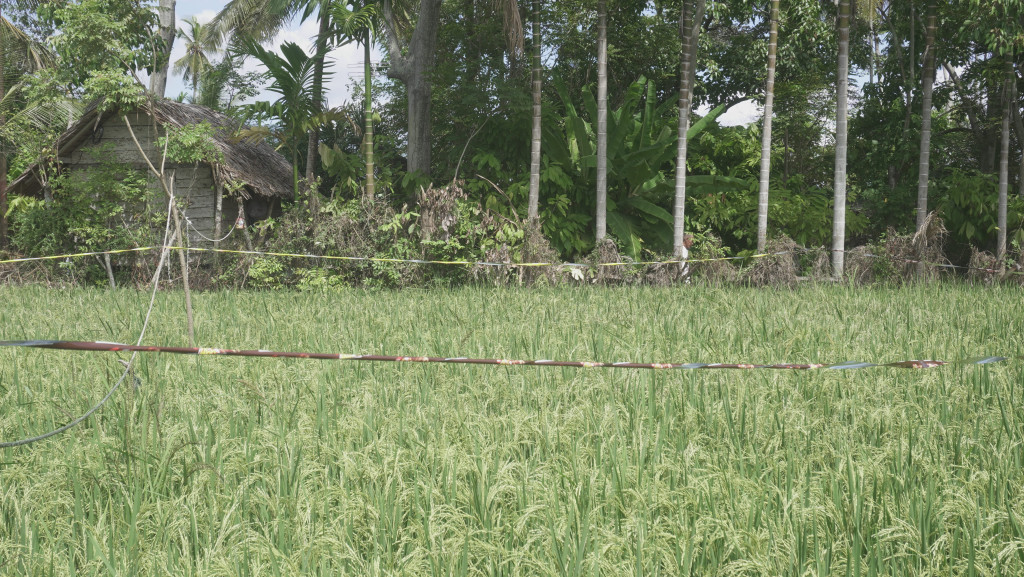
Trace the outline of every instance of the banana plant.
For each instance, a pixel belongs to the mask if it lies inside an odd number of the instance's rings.
[[[619,107],[608,112],[608,186],[607,223],[609,233],[618,240],[627,256],[638,260],[644,247],[665,253],[672,248],[672,215],[668,209],[672,201],[674,160],[677,135],[674,124],[674,102],[657,103],[654,84],[642,77],[629,86]],[[593,203],[592,191],[596,177],[596,134],[590,119],[596,119],[596,99],[588,90],[583,96],[586,118],[578,112],[562,83],[556,80],[555,85],[563,105],[563,117],[544,122],[544,165],[542,179],[550,192],[541,213],[545,233],[566,256],[584,251],[590,240],[572,240],[579,223],[571,222],[567,209],[571,204],[573,213],[581,213]],[[688,133],[690,138],[697,136],[727,108],[722,104],[692,125]],[[698,178],[691,181],[697,187],[707,183]]]

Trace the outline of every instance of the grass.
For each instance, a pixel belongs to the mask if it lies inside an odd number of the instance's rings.
[[[877,368],[857,371],[658,371],[426,365],[151,355],[139,357],[139,386],[122,389],[99,414],[71,432],[29,448],[0,451],[0,575],[1022,575],[1024,566],[1024,362],[914,370]],[[667,362],[839,362],[1024,355],[1024,314],[1020,290],[943,285],[893,289],[809,288],[791,292],[731,288],[498,290],[302,293],[215,292],[195,295],[199,345],[356,353]],[[121,373],[114,354],[0,348],[0,441],[43,432],[88,409]],[[126,291],[0,288],[0,338],[135,341],[149,295]],[[183,345],[185,330],[181,294],[160,293],[146,344]]]

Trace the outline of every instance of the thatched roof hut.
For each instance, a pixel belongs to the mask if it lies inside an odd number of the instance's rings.
[[[244,203],[249,220],[270,214],[281,200],[291,199],[294,195],[291,166],[286,159],[268,144],[234,138],[240,126],[233,119],[205,107],[158,99],[152,105],[152,110],[141,109],[125,113],[116,109],[101,112],[95,102],[56,142],[56,151],[61,170],[78,170],[94,166],[98,161],[89,154],[92,149],[112,150],[118,161],[148,173],[148,165],[139,153],[140,146],[155,166],[159,167],[163,150],[158,145],[158,138],[165,135],[168,127],[181,127],[207,121],[214,129],[214,144],[223,156],[223,162],[203,166],[165,164],[165,173],[174,175],[175,195],[187,199],[186,216],[198,231],[205,235],[219,231],[221,221],[232,221],[238,213],[238,202]],[[32,165],[8,187],[11,194],[27,196],[43,196],[47,178],[38,165]],[[224,196],[229,189],[236,198]],[[153,189],[159,189],[154,180]]]

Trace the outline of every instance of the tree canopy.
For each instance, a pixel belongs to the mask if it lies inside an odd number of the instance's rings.
[[[777,51],[773,52],[771,132],[762,136],[763,119],[755,115],[739,125],[723,126],[719,115],[742,102],[765,103],[772,1],[708,0],[694,27],[693,83],[684,82],[685,20],[697,5],[692,1],[606,0],[608,145],[598,147],[599,0],[562,0],[521,4],[473,0],[383,0],[379,2],[232,0],[211,24],[188,20],[177,33],[187,52],[172,68],[193,89],[182,97],[222,109],[286,150],[298,181],[318,181],[310,207],[328,199],[415,205],[422,187],[457,180],[468,202],[512,220],[528,213],[532,143],[542,151],[535,166],[536,215],[544,235],[563,258],[575,258],[591,250],[597,238],[595,168],[607,160],[607,231],[623,251],[635,258],[679,251],[670,227],[721,241],[729,252],[752,251],[767,238],[785,235],[806,246],[824,246],[839,238],[838,250],[918,229],[925,214],[935,209],[949,230],[952,256],[963,261],[972,247],[995,252],[999,241],[1018,252],[1023,241],[1024,197],[1020,76],[1024,47],[1024,2],[1013,0],[949,0],[939,1],[851,0],[848,39],[848,92],[839,93],[841,10],[832,0],[777,1]],[[0,47],[0,121],[6,121],[41,99],[132,98],[136,79],[159,64],[161,44],[156,3],[131,0],[68,0],[44,3],[21,0],[4,6]],[[364,71],[346,94],[323,94],[324,53],[349,41],[366,47]],[[321,33],[306,47],[272,42],[291,16],[318,17]],[[2,149],[8,178],[32,161],[33,150],[8,144]],[[678,157],[681,86],[694,110],[684,155]],[[850,135],[841,179],[836,158],[838,129]],[[7,122],[0,135],[9,144],[32,125]],[[261,69],[261,77],[237,72],[246,57]],[[849,98],[848,123],[836,120],[837,103]],[[522,23],[535,20],[540,28],[524,39]],[[26,47],[38,47],[39,59],[28,66]],[[684,186],[685,212],[672,213]],[[380,63],[370,63],[371,47],[384,55]],[[9,97],[13,85],[33,97]],[[669,179],[683,173],[674,197]],[[530,92],[543,86],[537,107]],[[532,138],[536,114],[542,129]]]

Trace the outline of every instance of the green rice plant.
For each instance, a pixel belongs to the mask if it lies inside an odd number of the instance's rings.
[[[141,355],[134,373],[139,385],[124,387],[95,417],[61,436],[27,448],[0,450],[0,574],[23,575],[806,575],[1016,575],[1024,571],[1024,375],[1020,361],[983,366],[957,365],[922,371],[880,368],[857,371],[641,371]],[[781,292],[740,288],[339,291],[210,292],[195,294],[197,340],[204,346],[360,353],[663,362],[825,362],[1024,354],[1019,290],[948,285],[889,288],[814,287]],[[43,432],[80,414],[105,393],[122,368],[114,354],[0,348],[0,440]],[[57,338],[129,342],[141,327],[149,295],[130,291],[68,290],[0,287],[0,339]],[[180,292],[159,292],[147,343],[182,346],[186,329]]]

